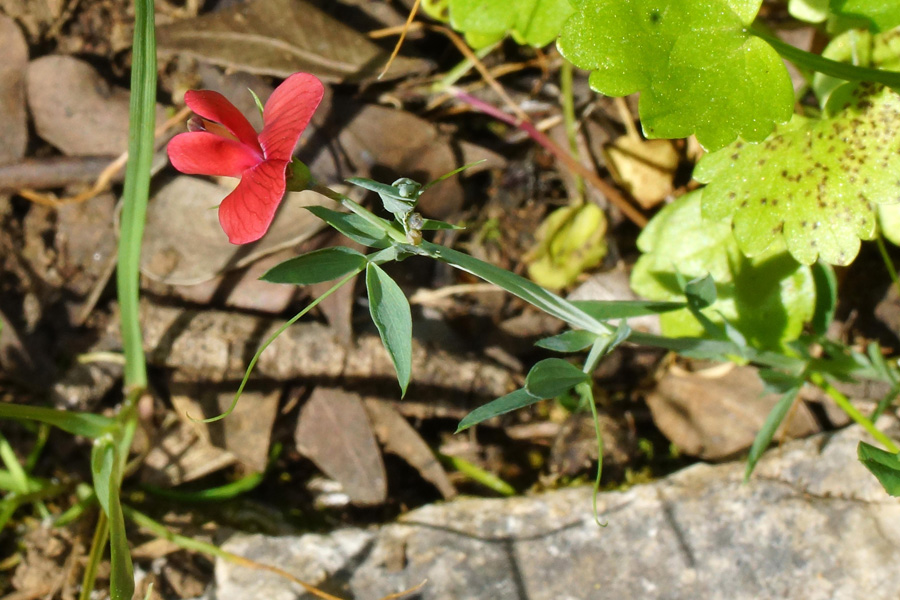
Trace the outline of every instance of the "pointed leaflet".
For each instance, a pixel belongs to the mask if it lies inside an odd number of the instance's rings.
[[[639,111],[645,134],[651,138],[680,138],[695,133],[700,143],[710,150],[718,149],[734,140],[738,135],[750,140],[763,140],[777,124],[790,119],[794,100],[792,85],[782,60],[768,44],[750,34],[747,26],[752,22],[760,3],[756,0],[685,0],[678,2],[655,0],[576,0],[576,13],[563,27],[558,44],[561,53],[578,67],[591,70],[590,85],[597,92],[618,97],[641,91]]]
[[[548,399],[553,398],[568,391],[578,384],[589,380],[589,375],[565,360],[554,358],[543,360],[534,365],[527,375],[525,389],[531,395],[540,398]]]
[[[887,452],[861,441],[858,446],[858,458],[869,471],[879,480],[886,492],[892,496],[900,496],[900,455]]]
[[[544,399],[530,394],[526,389],[519,389],[477,408],[465,416],[460,422],[456,431],[457,433],[491,418],[522,408],[541,401]]]
[[[840,111],[831,118],[816,121],[796,116],[790,124],[780,127],[766,142],[754,143],[740,141],[704,158],[695,170],[694,177],[709,184],[703,191],[703,215],[714,220],[731,220],[735,237],[741,250],[749,257],[759,256],[783,241],[791,255],[801,263],[810,264],[819,258],[831,264],[846,265],[854,259],[860,247],[860,240],[874,237],[876,204],[896,200],[900,191],[900,95],[888,88],[870,84],[858,86],[844,86],[832,93],[829,104]]]
[[[367,262],[366,257],[357,251],[344,247],[333,247],[313,251],[285,261],[266,272],[260,279],[268,282],[301,285],[306,285],[333,280],[354,271],[361,272]]]
[[[368,263],[366,270],[366,284],[368,293],[370,313],[384,345],[390,356],[395,368],[401,389],[401,396],[405,395],[411,376],[412,348],[412,324],[409,303],[399,286],[376,264]]]
[[[110,560],[111,564],[110,581],[110,593],[112,600],[131,600],[134,589],[133,567],[129,551],[120,499],[119,488],[121,481],[120,459],[117,446],[111,435],[96,440],[92,449],[91,466],[95,492],[98,500],[109,521]]]
[[[347,237],[365,246],[382,248],[388,245],[385,232],[377,228],[372,224],[356,214],[339,212],[320,206],[307,206],[306,209],[338,231]]]

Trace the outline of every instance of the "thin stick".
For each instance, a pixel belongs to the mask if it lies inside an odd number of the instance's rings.
[[[606,196],[612,203],[620,209],[627,218],[641,228],[645,227],[649,220],[634,207],[612,186],[600,178],[594,171],[575,159],[571,155],[528,122],[519,121],[495,107],[458,89],[455,94],[458,99],[470,105],[474,108],[508,124],[523,130],[535,141],[556,157],[571,171],[583,177]]]
[[[388,60],[378,78],[380,81],[387,72],[398,54],[420,5],[421,0],[416,0],[401,31],[400,36]]]

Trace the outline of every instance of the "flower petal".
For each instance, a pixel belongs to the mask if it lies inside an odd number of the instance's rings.
[[[223,200],[219,208],[219,221],[232,244],[243,244],[255,241],[262,237],[268,229],[285,192],[285,173],[287,161],[272,160],[263,162],[244,173],[237,188]]]
[[[245,171],[261,163],[262,156],[241,142],[225,138],[209,132],[189,132],[176,135],[168,144],[167,150],[171,163],[177,170],[187,174],[197,174],[231,176],[239,176]]]
[[[261,151],[255,130],[240,110],[238,109],[220,93],[209,90],[190,90],[185,93],[185,103],[197,114],[204,118],[221,124],[233,134],[242,142],[253,148]]]
[[[265,125],[258,137],[267,159],[289,161],[299,138],[319,104],[324,94],[323,84],[313,75],[306,73],[297,73],[287,78],[271,95],[264,107],[264,119]]]

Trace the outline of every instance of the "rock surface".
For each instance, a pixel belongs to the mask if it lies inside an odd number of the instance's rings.
[[[856,459],[856,444],[867,436],[855,426],[832,434],[823,434],[772,450],[761,460],[751,483],[742,484],[744,464],[696,465],[655,483],[599,495],[597,507],[606,527],[598,527],[591,512],[591,489],[577,488],[506,500],[468,499],[423,507],[378,530],[345,529],[326,536],[275,537],[236,535],[225,544],[226,550],[288,570],[302,579],[342,598],[377,599],[428,581],[415,598],[422,600],[569,600],[617,598],[714,599],[895,599],[900,585],[900,500],[888,496]],[[215,584],[207,595],[214,600],[287,600],[312,598],[279,577],[218,561]],[[885,418],[880,423],[895,439],[900,429],[895,420]]]

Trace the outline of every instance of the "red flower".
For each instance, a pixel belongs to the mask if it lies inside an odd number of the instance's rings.
[[[168,143],[168,155],[174,167],[183,173],[241,177],[241,182],[219,205],[219,221],[232,244],[243,244],[258,240],[268,229],[285,192],[287,168],[298,140],[323,97],[324,87],[314,75],[299,72],[289,77],[275,89],[265,105],[263,113],[264,127],[258,135],[243,114],[221,94],[213,91],[187,91],[184,102],[198,115],[215,123],[204,123],[200,130],[177,135]]]

